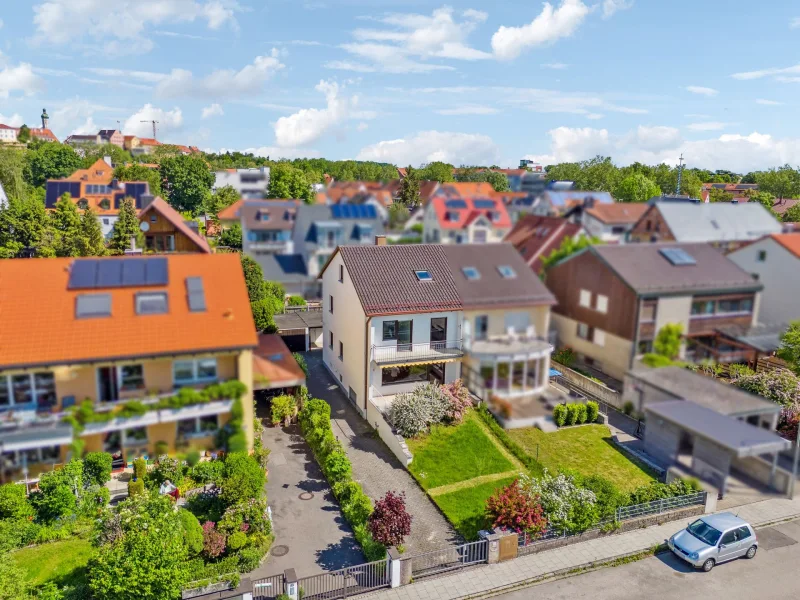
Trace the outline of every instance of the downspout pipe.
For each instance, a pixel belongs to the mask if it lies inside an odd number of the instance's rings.
[[[365,328],[365,339],[367,342],[366,346],[365,367],[365,390],[364,413],[366,418],[368,402],[369,400],[369,391],[370,383],[369,379],[370,367],[371,340],[369,335],[371,326],[372,317],[367,317]]]

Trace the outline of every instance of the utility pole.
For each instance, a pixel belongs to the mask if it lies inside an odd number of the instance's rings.
[[[684,165],[683,164],[683,158],[682,153],[679,158],[678,172],[676,192],[676,196],[680,194],[681,189],[682,173]]]
[[[145,120],[143,120],[139,122],[146,123],[150,123],[152,124],[153,132],[153,140],[157,139],[157,127],[156,127],[159,122],[155,120],[149,120],[151,121]]]

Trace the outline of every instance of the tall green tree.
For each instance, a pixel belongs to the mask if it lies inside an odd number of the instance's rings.
[[[83,255],[83,250],[88,244],[83,238],[83,233],[80,212],[68,193],[64,193],[57,202],[51,218],[51,223],[55,232],[55,252],[58,257],[74,257]]]
[[[82,158],[70,146],[53,142],[32,142],[29,147],[26,156],[26,179],[31,185],[41,186],[49,179],[55,179],[67,177],[83,166]]]
[[[264,279],[263,272],[259,264],[250,257],[242,253],[240,259],[248,292],[249,299],[251,303],[257,302],[267,297]]]
[[[797,223],[800,222],[800,203],[797,203],[786,210],[783,214],[782,220],[785,222]]]
[[[144,245],[144,237],[140,228],[140,223],[137,214],[133,198],[127,197],[122,201],[117,219],[114,224],[108,246],[109,250],[118,254],[123,254],[126,249],[130,248],[131,237],[136,240],[137,247],[142,248]]]
[[[133,163],[128,165],[122,165],[115,168],[113,176],[120,181],[128,182],[137,181],[143,181],[148,183],[151,194],[155,196],[160,196],[163,194],[161,186],[161,174],[159,169],[146,167],[140,164]]]
[[[102,145],[88,144],[80,147],[79,149],[83,156],[83,167],[87,168],[93,164],[99,159],[110,157],[113,165],[123,165],[132,161],[132,155],[126,150],[114,144],[107,143]]]
[[[270,179],[268,193],[268,198],[295,199],[300,199],[309,204],[313,203],[314,199],[314,194],[311,186],[304,172],[288,163],[283,162],[275,165],[270,171]]]
[[[800,172],[789,165],[786,164],[780,167],[767,170],[756,174],[756,181],[759,186],[759,190],[770,193],[780,200],[787,198],[794,198],[800,196]]]
[[[759,192],[754,192],[749,195],[750,202],[757,202],[763,205],[770,213],[774,215],[774,211],[773,207],[775,202],[774,196],[768,192],[762,191],[757,191]]]
[[[441,183],[451,182],[455,181],[453,172],[454,170],[454,166],[450,164],[439,161],[435,161],[422,166],[418,172],[418,176],[421,181],[437,181]]]
[[[565,237],[562,241],[561,245],[547,256],[542,258],[542,272],[544,273],[554,265],[564,259],[586,248],[591,245],[595,245],[603,243],[597,238],[589,238],[585,236],[581,236],[575,241],[572,237]]]
[[[669,359],[676,359],[679,353],[682,339],[683,327],[679,322],[672,324],[665,324],[658,332],[654,341],[653,346],[654,352]]]
[[[0,144],[0,182],[8,197],[10,198],[21,199],[25,197],[27,193],[26,185],[24,176],[25,170],[25,152],[17,148],[9,147],[4,147]]]
[[[169,202],[177,211],[190,211],[196,215],[207,203],[215,177],[201,156],[193,155],[178,155],[166,157],[161,161],[159,169],[163,183],[162,189],[166,192]]]
[[[16,256],[25,248],[35,248],[38,256],[55,256],[55,251],[52,244],[53,238],[49,215],[45,209],[44,204],[39,198],[32,196],[27,198],[18,198],[10,197],[8,205],[0,209],[0,258],[11,258]]]
[[[17,136],[17,141],[24,144],[31,140],[30,128],[24,123],[19,129]]]
[[[505,192],[510,191],[510,188],[507,176],[503,173],[489,170],[486,173],[486,181],[491,184],[496,192]]]
[[[225,229],[219,234],[218,241],[219,246],[225,246],[227,247],[241,249],[243,244],[241,223],[235,222],[230,227]]]
[[[642,173],[632,173],[620,181],[613,193],[615,198],[619,201],[626,202],[637,202],[635,203],[647,202],[650,198],[661,195],[661,191],[657,184]]]
[[[782,333],[780,337],[781,345],[777,353],[780,358],[790,364],[795,373],[800,374],[800,320],[796,320],[791,322],[786,331]]]
[[[401,182],[398,198],[399,202],[408,208],[412,208],[418,206],[420,202],[420,187],[418,171],[409,165],[406,170],[406,177]]]
[[[105,240],[97,214],[91,207],[88,207],[82,212],[80,226],[82,247],[81,252],[81,256],[101,256],[106,254],[106,249]]]
[[[204,212],[208,213],[210,221],[216,226],[219,226],[219,222],[218,213],[229,206],[235,203],[241,199],[241,195],[233,186],[227,185],[216,190],[209,196],[209,200]],[[241,234],[241,229],[239,233]]]
[[[734,198],[734,194],[717,188],[711,188],[709,191],[709,202],[731,202]]]

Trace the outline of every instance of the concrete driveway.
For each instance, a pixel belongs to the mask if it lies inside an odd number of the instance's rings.
[[[314,459],[310,449],[301,436],[297,424],[286,428],[267,426],[262,437],[265,446],[271,449],[266,488],[273,519],[275,539],[269,558],[249,576],[253,579],[281,573],[288,568],[294,568],[300,577],[366,562],[349,526],[344,518],[320,469]]]

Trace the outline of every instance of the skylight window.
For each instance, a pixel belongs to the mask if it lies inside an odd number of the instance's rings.
[[[467,279],[472,281],[480,279],[480,274],[478,270],[474,267],[462,267],[462,271],[464,275]]]
[[[137,315],[144,315],[163,314],[167,313],[168,308],[167,299],[167,294],[162,292],[141,292],[136,294],[135,299],[135,309]]]
[[[423,270],[418,270],[414,272],[416,276],[419,281],[432,281],[432,276],[429,271]]]
[[[512,267],[506,265],[502,265],[498,267],[499,274],[504,278],[516,278],[516,273]]]

